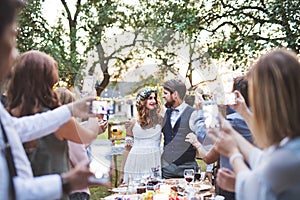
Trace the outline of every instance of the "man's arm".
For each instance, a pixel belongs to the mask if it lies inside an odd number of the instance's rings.
[[[206,136],[206,130],[204,120],[203,114],[203,110],[195,110],[191,115],[189,122],[190,129],[196,134],[199,141],[199,142],[203,143],[204,140]]]

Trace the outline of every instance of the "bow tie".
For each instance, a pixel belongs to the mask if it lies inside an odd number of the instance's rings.
[[[174,112],[179,112],[179,110],[174,108],[170,108],[171,112],[176,111]]]

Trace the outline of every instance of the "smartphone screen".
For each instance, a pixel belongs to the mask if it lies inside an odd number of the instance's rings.
[[[95,77],[93,76],[85,76],[83,80],[82,93],[92,93],[94,91],[95,87]]]
[[[105,117],[102,119],[105,120],[104,118],[106,117],[108,119],[106,115],[107,115],[107,102],[105,101],[97,100],[93,100],[90,105],[90,113],[97,114],[104,114]]]
[[[111,148],[112,144],[110,140],[106,140],[96,139],[90,146],[90,163],[89,165],[90,169],[94,174],[94,176],[89,177],[89,181],[93,183],[107,183],[110,181],[111,161]]]
[[[235,93],[227,93],[229,94],[225,94],[225,105],[235,105],[236,103],[236,98],[237,98]]]
[[[214,101],[204,101],[203,104],[203,113],[205,126],[207,129],[214,128],[212,129],[218,128],[216,129],[220,128],[220,125],[219,112],[217,103]]]

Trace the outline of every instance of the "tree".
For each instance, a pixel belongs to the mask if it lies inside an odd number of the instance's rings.
[[[183,33],[185,37],[190,38],[190,45],[205,39],[200,35],[207,35],[208,40],[204,41],[203,49],[207,49],[208,55],[215,59],[219,59],[232,60],[234,64],[234,69],[242,68],[246,71],[249,66],[249,62],[256,58],[260,52],[276,47],[285,47],[291,49],[299,54],[299,47],[300,41],[299,37],[300,21],[300,9],[299,11],[300,2],[296,0],[266,0],[244,1],[224,0],[216,1],[206,0],[200,1],[188,0],[178,0],[176,1],[140,1],[145,14],[145,20],[148,24],[154,27],[159,27],[172,30],[175,32]],[[174,37],[171,34],[169,38]]]
[[[78,70],[79,61],[73,58],[77,58],[76,54],[72,54],[68,48],[68,41],[64,40],[67,31],[64,28],[63,24],[62,19],[59,19],[56,26],[50,26],[47,21],[43,16],[41,11],[44,0],[40,1],[28,0],[26,6],[21,10],[19,18],[18,48],[21,53],[28,51],[33,49],[42,51],[54,57],[54,58],[59,64],[59,72],[61,80],[67,82],[71,85],[73,84],[73,79],[76,74]]]
[[[20,20],[19,25],[20,29],[20,33],[18,37],[19,41],[19,48],[21,52],[27,51],[31,49],[35,49],[43,51],[53,56],[59,63],[59,70],[61,79],[66,82],[70,86],[74,85],[75,79],[82,77],[79,71],[86,62],[85,60],[89,51],[93,50],[97,47],[99,54],[98,62],[101,64],[107,63],[104,58],[104,52],[101,56],[101,46],[95,44],[100,44],[102,40],[105,40],[105,35],[108,28],[115,27],[124,28],[127,19],[123,11],[119,11],[120,4],[116,1],[88,1],[84,3],[80,0],[76,0],[74,16],[72,16],[70,7],[65,0],[61,0],[64,10],[57,24],[57,25],[51,27],[43,17],[41,11],[41,6],[44,1],[37,1],[29,0],[27,4],[20,14]],[[105,88],[109,81],[108,66],[102,66],[104,77],[103,86],[100,88]],[[78,52],[78,46],[82,46],[86,48],[84,56]],[[67,30],[63,23],[65,19],[68,23],[68,27]],[[93,68],[89,70],[92,74]],[[82,37],[83,33],[86,36]]]
[[[291,49],[297,53],[299,53],[300,47],[299,33],[300,25],[300,12],[299,8],[300,4],[299,0],[265,0],[245,1],[221,0],[219,1],[213,1],[208,13],[203,16],[206,26],[205,30],[209,31],[214,40],[208,45],[210,54],[215,58],[234,59],[237,68],[253,59],[262,51],[276,47],[285,47]]]
[[[154,56],[159,60],[161,60],[160,70],[163,77],[168,73],[178,74],[179,68],[175,66],[175,62],[174,61],[180,58],[184,60],[187,65],[187,69],[185,77],[191,86],[194,84],[193,77],[196,68],[206,67],[210,60],[207,56],[205,47],[201,40],[201,31],[204,30],[198,27],[205,22],[202,21],[200,13],[202,13],[204,6],[201,2],[192,0],[189,1],[179,0],[177,1],[139,1],[138,8],[135,9],[135,15],[139,16],[141,20],[147,25],[147,31],[144,35],[149,43],[147,48],[152,51]]]
[[[115,0],[106,0],[102,1],[92,0],[84,3],[80,0],[76,0],[74,16],[73,17],[65,0],[60,0],[64,8],[63,14],[56,26],[50,27],[41,14],[41,3],[45,0],[39,1],[30,0],[21,15],[20,22],[19,48],[21,52],[31,49],[38,49],[50,54],[60,63],[60,76],[72,86],[80,67],[86,65],[86,60],[92,51],[97,53],[87,73],[94,73],[96,68],[100,68],[103,74],[103,79],[98,85],[97,91],[99,95],[112,79],[118,79],[131,66],[138,67],[141,60],[148,56],[156,58],[159,62],[160,74],[156,78],[163,77],[167,73],[177,74],[179,69],[172,62],[178,58],[178,50],[183,42],[187,48],[185,57],[188,68],[186,76],[190,83],[193,84],[192,75],[197,68],[206,67],[210,62],[210,58],[232,60],[235,68],[247,69],[249,60],[253,60],[260,52],[275,47],[287,47],[299,54],[299,11],[300,2],[296,0],[262,0],[246,1],[222,0],[218,1],[204,0],[187,0],[165,1],[140,0],[137,4],[130,4]],[[124,45],[117,44],[119,37],[131,32],[131,39]],[[79,53],[78,46],[85,47],[84,53]],[[66,18],[69,24],[67,30],[63,25]],[[108,71],[111,66],[115,68],[114,72]],[[63,40],[67,35],[68,41]]]

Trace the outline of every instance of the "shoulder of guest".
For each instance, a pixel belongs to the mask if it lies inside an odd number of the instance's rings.
[[[266,180],[270,185],[273,190],[278,192],[287,190],[292,187],[299,182],[300,178],[300,174],[298,173],[300,164],[300,139],[295,140],[291,140],[285,145],[280,148],[278,148],[273,152],[267,165],[265,165],[263,177],[262,178]],[[294,146],[291,148],[289,147]]]

